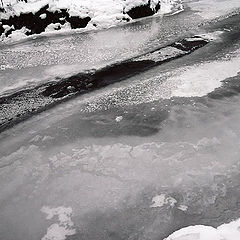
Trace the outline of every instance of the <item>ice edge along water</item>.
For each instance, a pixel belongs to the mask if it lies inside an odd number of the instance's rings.
[[[106,105],[110,98],[116,98],[115,105],[130,105],[151,102],[161,99],[170,99],[176,97],[202,97],[223,86],[223,81],[229,78],[237,76],[239,72],[240,58],[240,51],[238,50],[231,53],[227,56],[218,60],[204,62],[187,67],[184,67],[174,70],[171,74],[167,73],[162,73],[151,78],[143,79],[138,79],[134,78],[122,85],[104,89],[104,92],[98,92],[93,95],[89,95],[80,102],[87,104],[84,111],[91,112],[101,109],[102,105]],[[121,95],[121,93],[130,90],[131,94],[127,99],[115,97]],[[152,90],[144,93],[144,89]],[[207,39],[211,39],[212,35],[211,33]],[[134,96],[134,101],[131,100],[131,96]],[[141,88],[142,94],[138,94]],[[218,34],[222,34],[219,31]],[[206,33],[204,36],[207,37]]]

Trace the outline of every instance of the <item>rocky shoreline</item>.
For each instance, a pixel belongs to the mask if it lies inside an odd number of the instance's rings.
[[[43,1],[35,2],[34,3],[26,1],[22,7],[18,1],[14,6],[8,5],[0,7],[0,35],[2,39],[9,37],[14,32],[26,35],[26,36],[51,31],[57,31],[63,29],[77,29],[86,28],[91,20],[91,28],[98,28],[102,23],[110,21],[108,25],[111,26],[111,21],[116,22],[128,22],[131,20],[151,16],[160,11],[161,13],[162,0],[155,1],[147,0],[140,2],[132,2],[129,6],[122,3],[116,3],[115,9],[107,10],[109,13],[104,11],[95,14],[95,10],[87,9],[78,2],[79,6],[71,5],[71,1],[67,4],[63,4],[56,2],[50,2],[48,3]],[[170,3],[169,9],[172,3],[177,12],[182,8],[181,1],[175,0]],[[89,5],[94,8],[94,5]],[[169,13],[170,10],[165,13]],[[95,20],[97,14],[97,20]],[[30,10],[23,10],[28,9]]]
[[[72,29],[85,28],[91,19],[90,17],[81,18],[77,16],[70,16],[66,9],[61,9],[53,12],[49,10],[49,6],[48,4],[35,13],[23,13],[18,16],[11,16],[7,19],[0,19],[0,35],[4,34],[7,38],[13,31],[23,29],[21,28],[26,28],[26,35],[39,34],[45,31],[45,30],[50,24],[54,24],[58,23],[63,26],[65,23],[69,23]],[[56,30],[58,30],[62,27],[56,25]]]

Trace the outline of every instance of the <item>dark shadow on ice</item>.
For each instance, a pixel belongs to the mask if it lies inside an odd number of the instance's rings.
[[[161,107],[157,108],[153,111],[151,109],[151,104],[142,104],[137,108],[129,106],[127,112],[120,108],[111,108],[108,110],[101,110],[88,113],[76,113],[57,122],[56,126],[51,126],[51,128],[42,131],[42,134],[53,136],[55,137],[49,140],[46,146],[47,148],[53,145],[61,146],[80,139],[92,138],[98,141],[98,138],[109,137],[132,136],[145,137],[157,134],[161,129],[161,124],[168,118],[169,114],[168,110]],[[41,145],[41,142],[37,143]]]

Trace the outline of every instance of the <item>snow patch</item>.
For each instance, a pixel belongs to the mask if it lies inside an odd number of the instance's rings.
[[[27,37],[27,34],[29,31],[30,30],[25,27],[24,27],[19,30],[15,30],[7,37],[6,38],[4,34],[2,38],[5,42],[11,42],[20,41],[18,40],[23,39]],[[8,30],[9,30],[9,28],[5,28]]]
[[[121,116],[117,116],[115,119],[116,122],[119,122],[123,120],[123,117]]]
[[[168,196],[165,194],[159,194],[161,195],[156,195],[158,196],[153,197],[152,202],[154,203],[149,207],[153,208],[162,207],[166,205],[171,206],[169,207],[174,207],[177,202],[177,200],[170,196]]]
[[[181,1],[167,0],[162,0],[160,6],[160,12],[163,14],[171,13],[172,15],[180,12],[183,11],[183,4],[182,6]],[[174,5],[178,5],[178,7],[176,11],[173,11],[173,6],[176,6]],[[176,4],[177,3],[179,4]]]
[[[223,31],[213,31],[215,32],[206,33],[199,35],[199,37],[205,39],[209,41],[212,41],[221,40],[221,35],[225,32]]]
[[[42,19],[46,19],[47,15],[45,14],[41,14],[39,17]]]
[[[58,30],[67,30],[71,29],[70,24],[68,23],[63,24],[63,25],[59,23],[54,23],[56,24],[51,23],[53,24],[50,24],[46,27],[45,32],[52,32]]]
[[[178,209],[182,211],[187,211],[188,210],[188,206],[184,205],[180,205],[179,204]]]
[[[228,61],[223,60],[204,63],[192,66],[188,68],[177,76],[168,79],[166,84],[173,85],[176,87],[172,92],[171,97],[192,97],[196,96],[200,97],[205,95],[213,91],[222,85],[222,81],[228,78],[236,76],[239,72],[240,60],[240,56],[234,57]]]
[[[76,231],[73,227],[74,227],[74,225],[71,219],[72,213],[72,209],[71,207],[65,208],[67,207],[63,207],[51,208],[47,206],[45,206],[41,208],[41,212],[45,213],[47,215],[46,218],[48,220],[52,220],[56,215],[58,219],[58,223],[53,224],[47,229],[47,233],[45,235],[41,240],[64,240],[69,236],[73,235],[77,232]]]
[[[230,222],[231,223],[225,224],[224,224],[218,227],[217,229],[220,234],[224,236],[226,240],[236,240],[240,239],[240,219],[238,219],[238,220]]]
[[[165,239],[166,240],[226,240],[225,238],[221,236],[219,232],[215,228],[208,226],[198,225],[196,226],[192,226],[180,229],[180,230],[175,232]]]

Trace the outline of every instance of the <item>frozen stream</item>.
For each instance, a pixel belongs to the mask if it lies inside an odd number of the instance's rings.
[[[216,227],[224,223],[240,218],[240,171],[239,167],[240,145],[240,94],[240,60],[239,13],[219,23],[209,26],[209,30],[213,33],[214,39],[209,45],[189,55],[161,66],[156,67],[124,81],[79,97],[59,105],[11,128],[0,134],[0,240],[6,240],[99,240],[140,239],[161,240],[180,228],[191,225],[202,224]],[[141,45],[148,41],[153,48],[155,43],[155,33],[149,38],[147,31],[136,28],[134,34],[144,36],[139,41],[123,49],[121,45],[105,59],[89,57],[97,65],[145,51]],[[22,71],[22,76],[33,74],[33,69],[44,75],[43,64],[38,65],[36,61],[36,67],[14,65],[11,69],[3,70],[2,78],[6,80],[8,75],[12,76]],[[13,63],[11,56],[16,49],[26,50],[28,45],[30,54],[24,57],[32,56],[32,41],[6,47],[0,50],[0,56],[6,55],[4,64]],[[58,65],[52,67],[50,64],[63,64],[72,71],[76,70],[70,62],[66,63],[64,57],[56,58],[56,63],[51,59],[46,60],[46,71],[56,70]],[[81,38],[88,35],[74,35],[65,39],[64,37],[36,41],[37,49],[49,42],[57,45],[57,41],[69,41],[73,38]],[[95,33],[95,42],[106,37],[104,31]],[[158,30],[157,19],[150,19],[149,25]],[[70,51],[71,58],[84,55],[85,48],[75,55]],[[188,22],[191,28],[186,27],[186,33],[193,31],[194,22]],[[79,57],[78,65],[86,68],[90,62],[83,63]],[[183,20],[185,16],[177,15],[171,19]],[[97,47],[96,56],[104,56]],[[197,2],[191,2],[190,6],[197,8]],[[19,82],[17,77],[9,86]],[[35,63],[33,57],[28,64]],[[118,34],[118,28],[111,30]],[[108,46],[114,47],[114,40]],[[193,14],[190,10],[185,15]],[[123,29],[132,27],[127,25]]]
[[[198,31],[198,25],[206,21],[230,12],[235,9],[240,5],[238,0],[225,1],[213,0],[210,1],[203,0],[186,2],[185,11],[179,14],[169,17],[156,16],[148,18],[128,24],[101,31],[86,32],[81,34],[68,34],[61,36],[54,36],[50,37],[42,36],[36,39],[16,43],[0,45],[0,94],[18,88],[23,88],[30,85],[35,85],[39,83],[48,81],[58,77],[70,76],[83,70],[88,69],[97,68],[141,54],[152,50],[187,35],[191,35]]]

